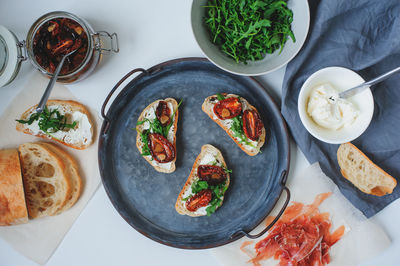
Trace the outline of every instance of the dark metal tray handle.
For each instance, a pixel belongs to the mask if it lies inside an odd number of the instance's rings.
[[[268,230],[272,228],[274,225],[279,219],[286,209],[289,203],[290,199],[290,190],[286,187],[286,183],[288,172],[284,170],[281,175],[281,183],[283,187],[282,189],[286,191],[286,199],[284,204],[282,208],[278,214],[272,222],[264,229],[259,233],[254,235],[251,234],[244,231],[245,230],[240,230],[233,234],[231,238],[236,237],[240,235],[244,235],[251,239],[255,239],[260,237],[265,234]]]
[[[142,68],[136,68],[128,73],[115,85],[106,98],[102,106],[101,110],[101,114],[104,119],[106,124],[103,132],[104,134],[107,132],[110,125],[111,121],[106,115],[105,113],[105,109],[111,97],[118,87],[128,78],[133,74],[137,72],[142,72],[147,74],[148,73],[147,70],[146,70]]]

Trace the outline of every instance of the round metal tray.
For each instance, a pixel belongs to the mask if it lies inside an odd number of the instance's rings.
[[[288,132],[284,121],[278,108],[264,88],[253,78],[234,75],[221,70],[205,59],[199,58],[186,58],[169,61],[155,66],[147,70],[137,69],[130,72],[116,85],[107,98],[103,106],[102,113],[105,118],[101,130],[99,144],[99,167],[105,189],[113,205],[124,219],[139,232],[152,239],[169,246],[193,249],[208,248],[226,244],[243,236],[258,237],[268,229],[255,236],[247,234],[265,218],[275,205],[283,189],[287,192],[286,205],[290,196],[285,184],[290,161]],[[226,193],[224,203],[214,214],[195,218],[178,214],[175,210],[175,201],[189,174],[202,145],[209,143],[220,149],[232,173],[230,186]],[[136,147],[136,122],[142,110],[154,100],[172,97],[183,102],[179,110],[176,171],[170,174],[159,173],[142,158]],[[258,155],[253,157],[247,155],[232,141],[228,135],[200,109],[205,97],[219,92],[235,93],[244,97],[259,110],[267,131],[266,142]],[[104,110],[112,94],[123,81],[135,72],[143,72],[126,85],[115,99],[106,114]]]

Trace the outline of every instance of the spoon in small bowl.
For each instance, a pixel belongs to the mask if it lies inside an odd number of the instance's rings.
[[[68,53],[63,56],[54,73],[51,79],[50,80],[48,85],[36,109],[37,114],[38,113],[41,113],[44,109],[50,94],[55,83],[63,66],[65,59],[69,56],[76,52],[79,49],[76,49]]]
[[[400,67],[398,67],[394,69],[375,78],[369,81],[363,83],[354,87],[339,93],[339,98],[348,98],[353,96],[363,91],[369,87],[378,83],[384,80],[385,80],[392,75],[400,71]]]

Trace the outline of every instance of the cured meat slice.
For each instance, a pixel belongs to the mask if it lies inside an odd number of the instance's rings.
[[[320,213],[318,207],[323,201],[331,195],[331,193],[323,193],[317,195],[313,203],[308,206],[298,202],[294,202],[287,208],[282,216],[269,232],[266,238],[255,244],[256,256],[249,261],[256,265],[260,265],[260,261],[272,258],[279,260],[279,265],[283,266],[286,265],[300,266],[305,265],[324,265],[329,263],[331,259],[329,255],[330,247],[340,240],[346,230],[343,225],[330,234],[331,225],[332,226],[329,213]],[[241,248],[250,244],[246,243]]]

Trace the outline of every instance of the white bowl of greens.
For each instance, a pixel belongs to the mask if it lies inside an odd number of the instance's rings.
[[[309,8],[307,0],[290,0],[286,1],[278,0],[193,0],[191,12],[191,23],[194,36],[201,49],[207,58],[219,67],[231,73],[250,76],[266,74],[286,65],[300,50],[306,39],[310,22]]]

